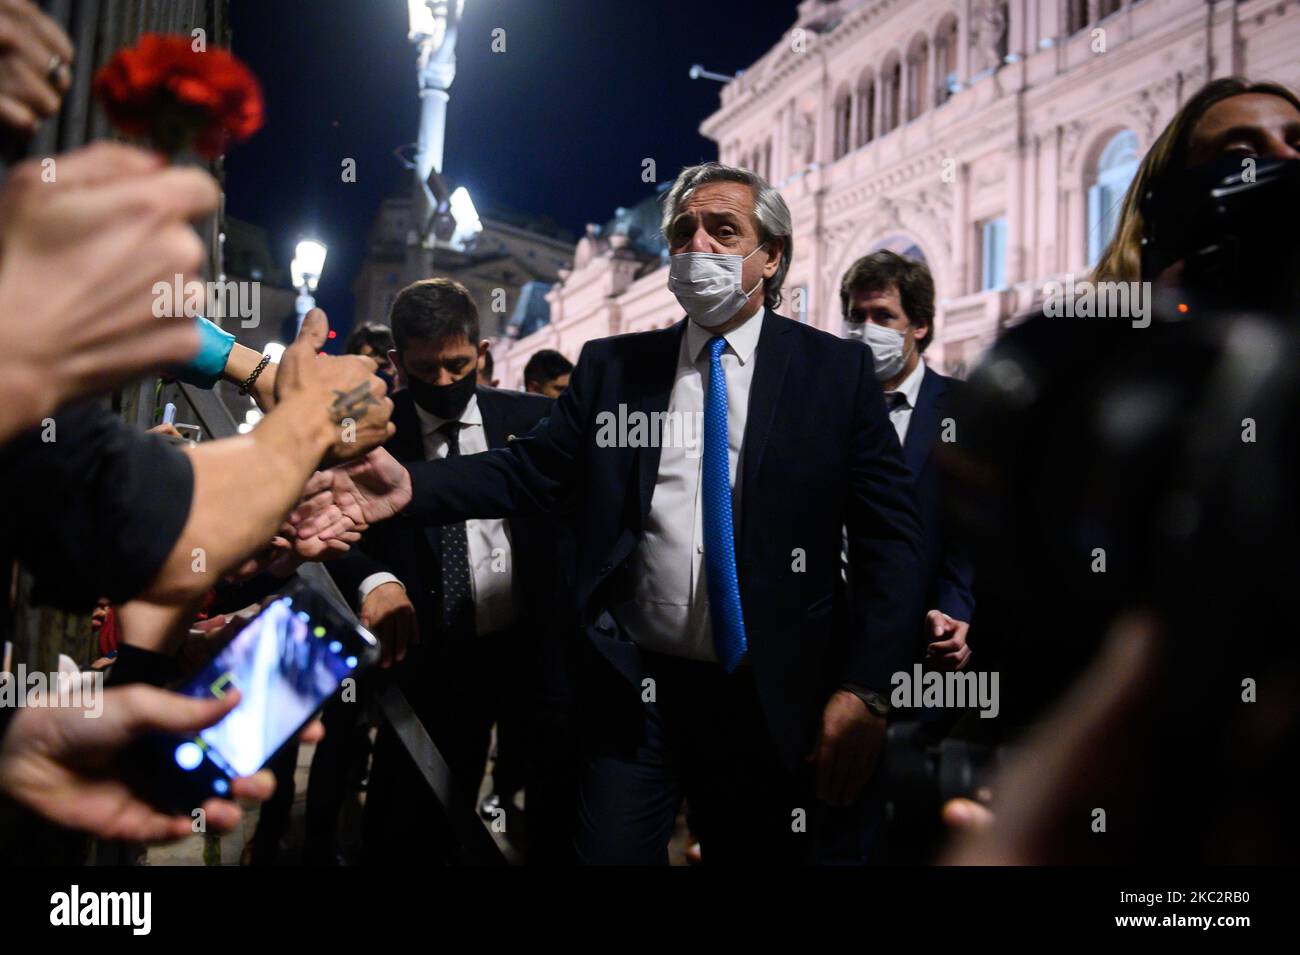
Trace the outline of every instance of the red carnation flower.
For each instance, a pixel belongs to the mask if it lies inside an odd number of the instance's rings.
[[[195,50],[189,37],[143,34],[136,47],[120,50],[95,76],[93,90],[115,127],[126,135],[150,139],[154,147],[172,156],[189,145],[208,160],[222,154],[231,143],[247,140],[262,126],[264,110],[260,86],[251,71],[227,50],[215,48],[202,52]]]

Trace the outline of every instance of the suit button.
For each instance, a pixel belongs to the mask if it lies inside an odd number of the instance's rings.
[[[610,564],[603,564],[599,571],[599,575],[603,576],[611,572],[614,566]]]

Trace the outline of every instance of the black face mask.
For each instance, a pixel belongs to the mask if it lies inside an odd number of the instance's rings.
[[[476,371],[472,368],[464,377],[448,385],[433,385],[408,374],[408,387],[416,404],[430,414],[444,420],[458,420],[475,392],[476,380]]]

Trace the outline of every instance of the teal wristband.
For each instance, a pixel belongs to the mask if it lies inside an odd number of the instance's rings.
[[[174,369],[173,374],[177,380],[205,389],[211,389],[220,380],[235,342],[235,336],[223,330],[202,316],[196,318],[196,326],[200,334],[201,343],[198,355],[187,364]]]

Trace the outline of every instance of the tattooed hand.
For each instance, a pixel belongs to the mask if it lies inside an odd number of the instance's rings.
[[[355,355],[334,357],[318,354],[328,337],[328,322],[324,312],[317,308],[306,316],[298,339],[286,350],[276,378],[276,400],[280,403],[292,401],[308,406],[321,427],[330,429],[330,448],[323,461],[323,467],[359,457],[385,441],[395,431],[389,420],[393,404],[386,396],[386,385],[375,374],[377,366],[373,359]]]

